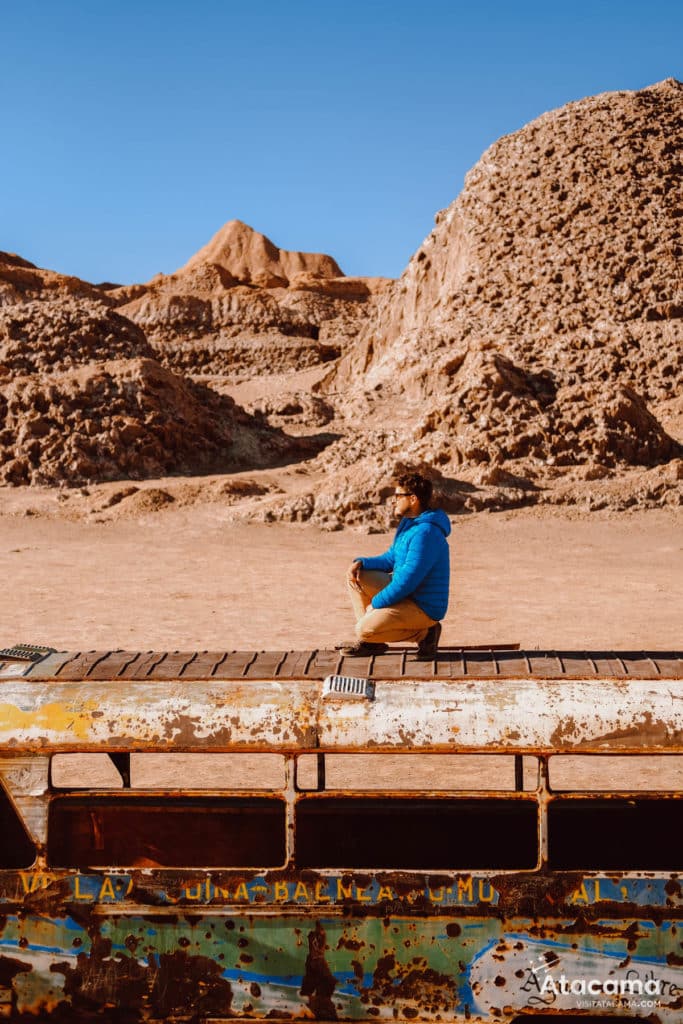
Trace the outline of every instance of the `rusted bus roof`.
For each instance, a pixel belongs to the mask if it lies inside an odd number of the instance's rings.
[[[468,671],[471,651],[452,651],[464,669],[449,675],[441,669],[458,665],[456,658],[426,665],[400,653],[387,656],[388,671],[382,672],[382,660],[341,659],[335,652],[294,652],[291,677],[287,675],[288,653],[181,655],[113,653],[85,654],[51,654],[18,677],[0,679],[0,755],[66,750],[228,751],[232,750],[275,751],[469,751],[546,752],[683,751],[682,661],[679,654],[550,655],[537,652],[479,652],[480,675]],[[322,676],[341,669],[357,676],[373,674],[374,700],[323,697]],[[623,667],[621,674],[606,670],[608,664]],[[211,660],[211,677],[201,665]],[[195,665],[195,676],[185,675]],[[249,674],[258,664],[258,676]]]
[[[306,749],[315,747],[317,707],[321,686],[317,681],[271,682],[198,682],[189,689],[183,682],[128,681],[113,688],[110,682],[65,682],[61,685],[21,679],[0,684],[0,751],[60,749],[119,750],[161,750]]]
[[[592,680],[515,680],[508,683],[490,680],[377,684],[375,702],[338,702],[336,706],[324,704],[318,720],[318,737],[320,748],[353,746],[360,749],[391,748],[411,750],[494,751],[540,753],[567,752],[683,751],[683,701],[677,684],[644,680],[605,680],[598,689]]]
[[[35,662],[0,658],[0,679],[21,676],[34,680],[69,681],[119,681],[141,679],[165,681],[303,679],[320,680],[329,674],[404,680],[453,679],[659,679],[683,680],[683,651],[567,651],[453,647],[440,649],[437,662],[417,662],[414,656],[415,648],[395,648],[373,658],[350,658],[329,650],[279,651],[129,652],[123,651],[51,652]]]

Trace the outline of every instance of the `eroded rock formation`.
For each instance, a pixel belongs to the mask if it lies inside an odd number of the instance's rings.
[[[436,225],[398,281],[379,300],[375,316],[323,384],[323,391],[345,396],[346,414],[396,427],[396,440],[383,449],[382,460],[412,459],[433,466],[447,481],[474,484],[494,507],[566,493],[566,482],[622,476],[632,467],[657,467],[681,456],[681,447],[659,424],[656,412],[675,399],[683,371],[683,302],[680,229],[683,206],[680,157],[683,141],[683,85],[671,79],[636,93],[612,93],[586,99],[551,112],[494,144],[468,175],[462,195],[436,217]],[[358,502],[380,461],[365,454],[359,464]],[[681,500],[677,473],[664,474],[671,482],[671,500]],[[400,403],[411,411],[410,422],[397,422],[395,410]]]
[[[389,525],[385,495],[394,470],[416,464],[434,477],[451,512],[547,503],[618,509],[682,503],[683,458],[678,427],[683,420],[683,276],[681,270],[683,85],[671,79],[640,91],[603,94],[554,110],[492,146],[468,175],[461,195],[436,217],[436,225],[399,280],[346,278],[330,256],[284,251],[239,221],[232,221],[179,270],[139,286],[94,285],[37,268],[14,255],[0,258],[0,475],[12,483],[56,482],[262,466],[302,450],[278,429],[318,431],[328,446],[287,481],[262,481],[248,493],[231,492],[230,504],[252,519],[311,520],[327,527]],[[254,416],[216,392],[247,385]],[[300,370],[317,367],[325,377],[312,393],[300,390]]]
[[[148,284],[116,289],[109,294],[125,314],[142,326],[164,364],[188,372],[218,375],[233,380],[243,380],[260,371],[289,372],[340,357],[340,343],[356,336],[369,299],[389,283],[382,279],[346,278],[331,256],[278,249],[268,238],[239,221],[230,221],[175,274],[155,276]]]
[[[229,398],[177,376],[159,364],[143,333],[136,325],[101,303],[86,299],[46,299],[0,307],[0,478],[9,484],[78,484],[107,479],[154,477],[173,472],[233,471],[248,466],[266,465],[295,454],[299,445],[250,415]]]

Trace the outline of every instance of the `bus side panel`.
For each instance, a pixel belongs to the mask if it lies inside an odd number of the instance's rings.
[[[612,1003],[611,1016],[653,1015],[663,1022],[680,1022],[683,981],[675,923],[615,918],[580,928],[574,918],[539,925],[525,918],[502,920],[495,916],[391,917],[343,917],[317,907],[307,914],[205,912],[98,914],[57,917],[11,914],[4,918],[0,941],[0,1011],[6,1016],[66,1009],[77,1014],[116,1006],[143,1020],[187,1015],[343,1019],[383,1018],[504,1021],[525,1010],[590,1011],[589,1001],[597,999],[593,1011],[606,1013],[606,1000]],[[606,991],[583,993],[575,990],[580,980],[598,982]],[[625,983],[635,994],[609,992]]]

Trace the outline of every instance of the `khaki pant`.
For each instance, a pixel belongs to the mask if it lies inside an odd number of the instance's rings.
[[[348,584],[348,589],[356,619],[356,635],[360,641],[389,643],[396,642],[419,642],[426,636],[428,629],[437,622],[431,618],[409,597],[387,608],[377,609],[370,607],[371,598],[391,581],[391,575],[382,571],[361,569],[359,575],[360,591]]]

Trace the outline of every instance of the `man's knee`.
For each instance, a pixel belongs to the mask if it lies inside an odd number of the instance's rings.
[[[361,569],[357,574],[354,580],[348,578],[346,579],[347,589],[351,591],[374,594],[378,588],[373,588],[367,574],[369,571]]]
[[[359,640],[366,642],[372,642],[375,638],[380,624],[373,620],[372,615],[366,615],[357,622],[356,629],[356,633]]]

